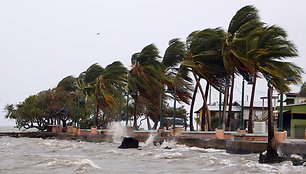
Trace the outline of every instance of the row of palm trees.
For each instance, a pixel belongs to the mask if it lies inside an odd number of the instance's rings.
[[[280,82],[289,76],[293,78],[293,81],[284,81],[284,91],[289,91],[289,84],[296,84],[301,82],[301,76],[303,69],[286,59],[298,56],[297,51],[293,43],[288,40],[286,32],[280,27],[274,25],[269,26],[261,21],[258,15],[256,8],[252,6],[245,6],[238,11],[233,17],[229,24],[227,31],[220,28],[209,28],[199,31],[194,31],[187,37],[186,42],[176,39],[171,39],[163,57],[160,56],[158,50],[153,43],[145,47],[139,52],[132,55],[131,62],[131,68],[127,69],[121,62],[116,61],[104,68],[97,64],[94,64],[76,78],[78,88],[83,92],[86,97],[94,97],[96,105],[96,123],[98,123],[98,115],[100,110],[117,109],[125,95],[131,96],[134,100],[134,128],[137,129],[137,109],[139,100],[145,101],[147,110],[160,111],[167,100],[171,98],[187,104],[191,104],[189,117],[190,125],[190,130],[193,131],[193,109],[198,89],[200,91],[203,100],[204,118],[207,120],[202,119],[202,129],[204,129],[204,122],[209,123],[210,116],[207,104],[208,89],[211,86],[224,94],[223,105],[223,118],[222,129],[229,129],[229,118],[231,114],[231,106],[233,98],[234,84],[236,77],[241,76],[244,80],[253,82],[250,104],[248,131],[252,133],[252,126],[253,104],[257,77],[263,77],[268,83],[269,90],[273,87],[278,90],[280,89]],[[150,112],[147,116],[153,120],[155,130],[163,112]],[[204,91],[201,85],[201,80],[208,82]],[[228,117],[226,119],[226,104],[229,103]],[[173,91],[170,95],[166,91]],[[209,125],[207,129],[211,129]]]
[[[151,44],[145,47],[139,52],[132,55],[131,62],[131,68],[128,70],[121,62],[116,61],[104,68],[97,64],[93,64],[85,71],[80,74],[76,79],[75,83],[69,84],[77,86],[79,90],[83,92],[85,97],[90,97],[95,99],[95,123],[98,124],[99,120],[99,111],[106,113],[109,109],[114,110],[118,110],[122,105],[122,98],[128,97],[132,97],[134,101],[133,125],[134,129],[138,129],[137,123],[138,107],[139,101],[145,105],[147,112],[144,114],[154,122],[153,129],[156,129],[160,118],[159,112],[155,112],[163,108],[169,96],[165,94],[166,90],[176,90],[176,97],[178,101],[188,103],[191,97],[190,96],[192,89],[192,80],[188,75],[188,67],[179,67],[180,62],[185,58],[185,54],[186,52],[184,43],[176,39],[170,41],[164,57],[160,60],[159,52],[155,45]]]
[[[235,76],[239,76],[248,81],[252,80],[253,84],[250,103],[250,107],[248,127],[248,130],[251,134],[253,130],[252,126],[253,106],[255,93],[256,79],[261,76],[267,80],[268,84],[274,86],[278,91],[280,88],[280,81],[290,76],[295,81],[287,82],[283,85],[288,92],[290,84],[296,84],[301,82],[301,77],[302,69],[294,64],[295,63],[284,61],[288,58],[298,56],[297,51],[293,43],[287,40],[286,32],[281,28],[277,26],[268,26],[260,21],[257,10],[252,6],[245,6],[236,13],[230,23],[227,32],[219,28],[196,31],[190,34],[187,39],[187,45],[189,56],[181,64],[190,67],[193,72],[195,79],[205,79],[209,85],[224,93],[223,120],[222,129],[229,128],[229,121],[226,121],[225,115],[230,85],[231,87],[231,92],[229,112],[230,112],[232,100]],[[207,100],[207,92],[204,99]]]

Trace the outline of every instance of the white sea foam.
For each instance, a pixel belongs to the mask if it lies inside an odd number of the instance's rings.
[[[83,146],[82,142],[78,142],[62,140],[43,140],[37,144],[40,144],[44,146],[46,146],[52,149],[62,149],[69,150],[79,148],[77,149],[82,149],[84,148],[84,144]]]
[[[139,154],[141,155],[139,156],[150,156],[154,155],[154,153],[150,151],[147,152]]]
[[[88,159],[84,159],[82,160],[81,160],[79,164],[83,165],[84,164],[88,165],[86,164],[88,164],[92,167],[98,169],[99,169],[101,168],[92,161]]]
[[[172,140],[170,141],[165,141],[161,144],[161,148],[172,148],[176,146],[176,141]]]
[[[293,154],[289,157],[294,158],[299,160],[303,160],[303,157],[299,155]]]
[[[126,127],[119,122],[112,122],[109,127],[110,132],[112,132],[112,139],[114,143],[121,143],[124,137],[129,136],[127,135],[127,131]]]
[[[153,146],[154,144],[153,143],[155,136],[154,135],[150,135],[146,141],[145,144],[145,146]]]
[[[114,154],[119,154],[119,151],[116,149],[110,149],[112,150],[108,150],[107,153]]]
[[[183,154],[179,152],[164,152],[166,153],[157,154],[155,157],[155,158],[162,159],[175,159],[184,158]]]
[[[278,167],[268,164],[260,164],[256,161],[257,162],[253,161],[250,161],[247,163],[243,165],[247,167],[251,170],[249,171],[263,171],[267,173],[272,172],[278,172]]]
[[[73,160],[63,159],[53,158],[40,163],[36,166],[41,167],[56,167],[56,168],[60,167],[64,167],[75,166],[84,167],[89,166],[98,169],[100,169],[100,167],[94,163],[94,162],[88,159],[79,159]]]
[[[230,164],[230,160],[226,159],[222,159],[221,161],[220,159],[220,164],[227,165],[228,165]]]
[[[204,148],[205,152],[210,153],[225,153],[225,150],[216,149],[210,148],[206,149],[205,150]]]

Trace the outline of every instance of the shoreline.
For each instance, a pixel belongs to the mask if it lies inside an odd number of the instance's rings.
[[[134,138],[141,142],[145,142],[149,137],[150,135],[154,135],[154,142],[161,143],[167,141],[174,140],[179,144],[183,144],[190,147],[207,148],[221,149],[231,154],[245,154],[256,153],[258,154],[266,151],[267,141],[251,141],[232,139],[220,139],[212,138],[198,137],[190,135],[180,136],[171,136],[167,135],[159,134],[155,131],[133,131],[132,136],[130,136]],[[7,136],[16,138],[23,137],[34,138],[53,139],[51,138],[62,140],[73,140],[91,142],[112,142],[112,132],[103,130],[97,134],[91,134],[87,132],[83,132],[80,134],[63,133],[45,132],[0,132],[0,137]],[[305,159],[306,159],[306,140],[298,139],[287,139],[286,141],[280,144],[278,148],[282,156],[299,155]]]

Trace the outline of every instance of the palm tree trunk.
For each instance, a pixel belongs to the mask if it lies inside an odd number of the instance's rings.
[[[205,129],[205,125],[206,119],[205,119],[208,112],[208,107],[205,106],[207,106],[207,102],[206,98],[207,99],[206,95],[208,95],[209,86],[208,82],[206,85],[204,97],[203,101],[202,112],[201,126],[201,130],[204,131]]]
[[[194,105],[196,97],[197,91],[199,87],[200,83],[200,78],[197,77],[194,71],[192,71],[195,79],[196,81],[196,83],[192,98],[190,108],[190,116],[189,121],[190,127],[190,131],[194,131],[193,120],[193,113]]]
[[[202,115],[205,115],[207,113],[208,116],[207,117],[209,120],[209,121],[207,121],[208,126],[208,130],[211,130],[210,125],[210,115],[208,108],[207,101],[208,91],[207,94],[205,94],[200,83],[197,83],[201,93],[203,102],[204,102],[203,105]],[[193,75],[196,81],[198,81],[201,79],[198,79],[195,72],[193,71],[192,70],[193,74]],[[209,84],[207,83],[206,89],[209,89]],[[202,129],[202,124],[201,127]]]
[[[97,128],[99,128],[99,118],[98,120],[99,112],[99,103],[97,100],[96,107],[96,111],[95,115],[96,113],[95,118],[95,123]]]
[[[149,118],[150,117],[146,116],[147,126],[148,126],[148,130],[151,130],[152,128],[150,123]],[[154,129],[156,129],[155,126]]]
[[[268,138],[267,151],[266,158],[268,161],[272,160],[276,160],[278,156],[276,148],[275,138],[274,133],[273,119],[272,112],[273,114],[272,103],[272,96],[273,88],[269,83],[268,85]]]
[[[203,107],[201,108],[205,108],[205,109],[206,110],[204,114],[204,110],[203,111],[203,115],[206,113],[208,114],[208,119],[210,119],[210,115],[208,108],[207,101],[206,99],[208,98],[205,96],[204,92],[200,83],[198,83],[198,86],[200,90],[202,97],[202,99],[204,103],[203,102]],[[197,80],[198,78],[196,76],[195,72],[193,71],[194,78]],[[211,130],[209,122],[211,121],[209,120],[210,121],[206,123],[208,123],[208,129]],[[207,84],[209,88],[209,84],[207,82]],[[207,94],[208,96],[208,91]]]
[[[199,85],[199,80],[197,80],[193,94],[190,107],[190,114],[189,114],[190,116],[189,121],[190,127],[190,131],[194,131],[193,120],[193,113],[194,105],[196,97],[197,92]]]
[[[207,102],[209,90],[210,86],[208,82],[206,85],[205,94],[204,105],[205,103],[205,111],[204,118],[207,125],[208,129],[210,129],[210,115]]]
[[[253,83],[251,95],[250,104],[249,112],[248,127],[248,133],[253,133],[253,109],[255,94],[256,85],[257,73],[255,72],[253,76]]]
[[[136,130],[138,129],[137,122],[137,103],[138,105],[137,100],[137,95],[134,99],[134,103],[135,101],[134,106],[134,118],[133,125],[133,129]]]
[[[209,86],[208,82],[206,85],[205,92],[203,98],[202,114],[201,125],[201,130],[204,131],[205,131],[205,123],[206,119],[205,119],[208,112],[207,97],[206,97],[208,94]],[[203,94],[203,91],[200,87],[200,89],[202,92]]]
[[[232,111],[233,105],[234,89],[235,76],[233,75],[231,80],[232,84],[231,89],[230,99],[228,109],[228,115],[226,123],[226,130],[230,130],[231,118],[233,118],[233,113]]]
[[[152,129],[155,130],[156,130],[158,125],[158,120],[156,123],[155,121]]]
[[[229,84],[229,78],[227,75],[226,80],[224,95],[223,106],[222,119],[223,117],[222,125],[222,129],[225,130],[225,124],[228,116],[227,115],[227,108],[228,100]]]

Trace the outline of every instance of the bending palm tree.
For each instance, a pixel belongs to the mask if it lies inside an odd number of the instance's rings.
[[[120,61],[116,61],[111,64],[105,67],[105,69],[100,66],[96,64],[91,65],[85,72],[80,74],[78,81],[79,87],[89,96],[94,96],[96,103],[96,110],[95,114],[96,122],[97,126],[99,126],[99,110],[101,109],[105,111],[104,109],[111,108],[115,109],[117,106],[116,100],[119,96],[123,94],[117,92],[121,90],[126,83],[127,70]]]
[[[152,43],[142,49],[142,51],[133,55],[131,60],[132,64],[132,68],[129,72],[128,79],[128,89],[133,94],[132,96],[134,100],[134,121],[133,125],[134,129],[138,129],[137,122],[137,115],[136,111],[137,109],[138,95],[140,95],[146,99],[151,100],[149,101],[155,105],[153,106],[158,106],[159,100],[156,96],[160,96],[161,86],[160,79],[162,79],[161,73],[162,69],[161,63],[157,60],[160,58],[158,50]]]
[[[176,91],[176,92],[172,94],[175,99],[178,99],[179,103],[181,101],[187,104],[189,104],[189,102],[191,98],[192,84],[192,80],[189,76],[189,72],[188,67],[179,65],[186,57],[186,49],[185,44],[178,39],[174,39],[169,41],[169,45],[165,52],[162,62],[163,67],[162,71],[163,77],[161,82],[163,86],[161,90],[162,94],[165,90],[163,89],[165,85],[166,86],[168,90]],[[190,127],[193,123],[192,122],[192,118],[190,118]]]
[[[229,75],[232,76],[232,80],[230,102],[229,111],[227,121],[227,126],[229,128],[232,103],[234,83],[234,78],[235,74],[242,75],[243,78],[250,79],[253,69],[248,60],[243,57],[237,55],[237,50],[245,50],[245,43],[242,39],[248,36],[251,31],[255,28],[263,25],[259,18],[257,10],[252,6],[245,6],[238,11],[231,20],[228,28],[228,32],[224,43],[222,48],[223,52],[223,59],[225,68]],[[250,112],[250,116],[253,111],[253,107],[254,95],[251,95]],[[228,101],[226,96],[224,101]],[[225,114],[226,110],[223,110],[224,115]],[[226,93],[228,90],[226,88]],[[252,123],[252,120],[249,121]]]
[[[270,27],[260,26],[255,29],[246,37],[244,41],[246,45],[244,50],[240,49],[235,51],[240,58],[246,60],[244,64],[249,64],[252,70],[249,72],[253,74],[253,85],[252,89],[251,102],[250,104],[251,106],[254,100],[255,92],[256,80],[258,76],[258,72],[264,74],[268,73],[275,77],[275,74],[268,70],[275,67],[280,61],[289,57],[293,57],[297,56],[297,52],[293,44],[286,40],[286,35],[285,31],[278,27],[274,26]],[[252,124],[252,109],[250,109],[249,119],[248,126],[248,132],[252,132],[253,129]]]
[[[199,88],[201,92],[204,103],[202,108],[205,109],[202,115],[202,130],[204,130],[204,117],[209,119],[209,113],[205,95],[199,82],[201,79],[205,79],[208,84],[212,85],[215,89],[220,89],[219,86],[225,82],[226,73],[223,62],[222,57],[222,42],[224,38],[224,31],[219,28],[214,29],[206,29],[201,31],[197,31],[193,32],[188,36],[187,41],[188,50],[187,59],[182,62],[182,64],[191,68],[193,72],[194,77],[196,81],[196,86],[192,100],[192,103],[194,103],[194,101],[196,96],[197,88]],[[193,104],[191,106],[190,116],[192,115],[193,109]],[[208,117],[204,116],[208,114]],[[208,123],[210,121],[205,121]]]
[[[284,91],[289,91],[290,89],[288,85],[300,83],[302,82],[301,77],[301,73],[303,73],[303,70],[299,67],[291,63],[287,62],[275,62],[273,66],[267,66],[265,72],[263,74],[268,83],[268,137],[267,152],[266,156],[264,156],[260,155],[259,163],[269,163],[278,162],[278,157],[276,143],[274,133],[273,119],[272,112],[273,114],[272,107],[272,96],[273,86],[278,90],[280,90],[281,86],[281,85],[285,85],[282,87],[286,90]],[[292,81],[284,81],[284,79],[288,78],[288,73],[294,80]],[[280,83],[280,81],[286,82],[284,83]]]

